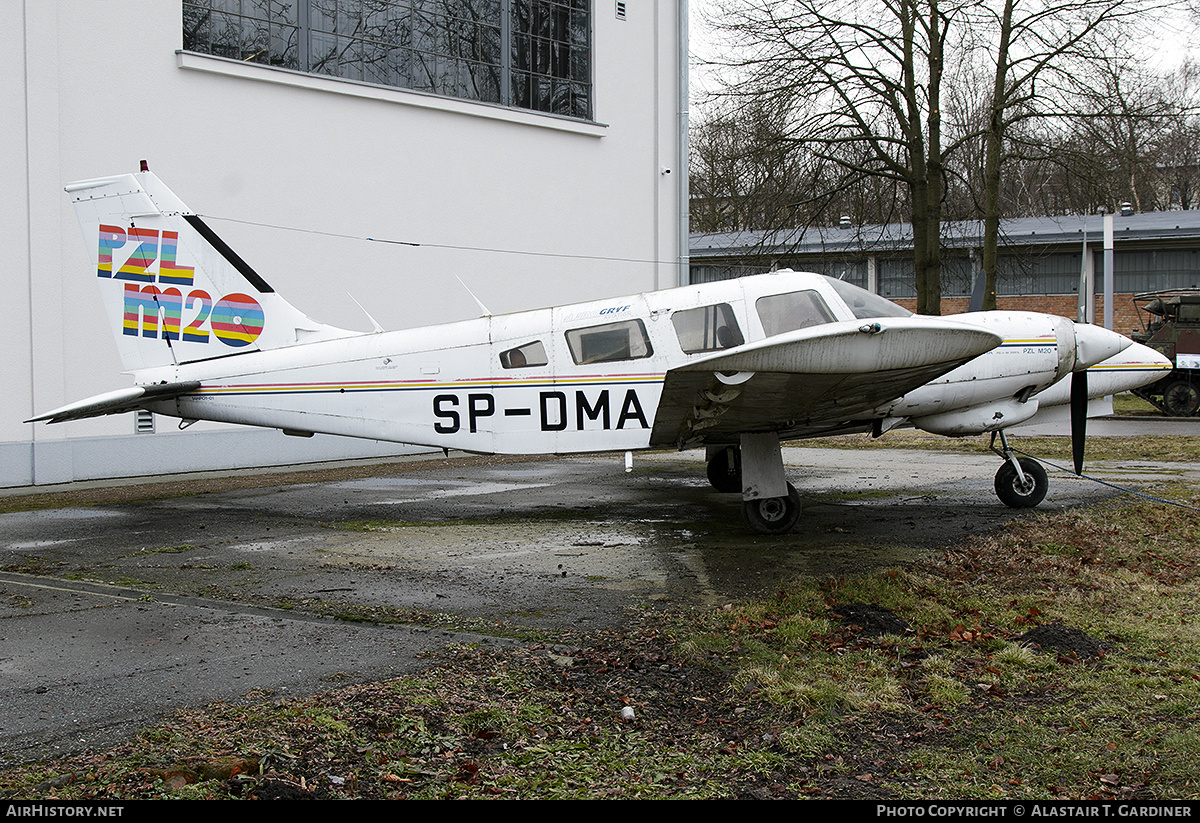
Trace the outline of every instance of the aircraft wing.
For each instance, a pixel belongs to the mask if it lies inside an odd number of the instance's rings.
[[[692,446],[707,443],[735,442],[741,433],[773,431],[788,439],[866,428],[874,408],[927,383],[1001,344],[1002,337],[988,330],[938,318],[914,317],[828,324],[779,335],[692,361],[667,373],[650,440],[655,445]]]
[[[128,412],[141,408],[147,403],[169,400],[194,391],[201,385],[197,380],[187,382],[165,383],[131,387],[110,392],[72,403],[31,418],[23,422],[45,421],[53,423]]]

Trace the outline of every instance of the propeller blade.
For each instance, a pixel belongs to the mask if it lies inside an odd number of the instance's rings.
[[[1088,402],[1087,371],[1083,370],[1073,372],[1070,393],[1070,402],[1072,453],[1075,473],[1080,476],[1083,466]]]

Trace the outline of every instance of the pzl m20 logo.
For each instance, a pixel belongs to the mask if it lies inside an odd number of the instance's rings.
[[[226,295],[215,301],[207,291],[194,287],[194,267],[179,265],[177,261],[178,233],[174,231],[132,227],[126,228],[100,224],[99,233],[97,273],[100,278],[129,281],[125,283],[122,331],[123,335],[165,339],[208,344],[211,335],[226,346],[239,347],[249,345],[263,332],[264,310],[254,298],[240,293]],[[137,243],[122,264],[114,272],[114,250]],[[157,272],[151,269],[158,260]],[[188,323],[184,325],[186,311]]]

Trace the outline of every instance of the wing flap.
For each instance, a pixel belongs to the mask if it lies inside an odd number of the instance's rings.
[[[166,383],[132,387],[106,393],[72,403],[28,419],[26,423],[45,421],[49,423],[54,423],[128,412],[141,408],[149,403],[172,399],[194,391],[201,385],[197,380],[188,382]]]

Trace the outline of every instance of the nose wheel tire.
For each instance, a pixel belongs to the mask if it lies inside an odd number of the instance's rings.
[[[747,524],[752,530],[765,535],[781,535],[790,532],[799,520],[802,510],[800,496],[791,483],[787,484],[788,493],[786,497],[768,498],[743,502],[743,515]]]
[[[1025,481],[1023,484],[1011,462],[1006,460],[995,475],[995,490],[998,497],[1005,505],[1014,508],[1033,508],[1042,502],[1048,490],[1048,478],[1044,467],[1034,459],[1022,457],[1018,459]]]

